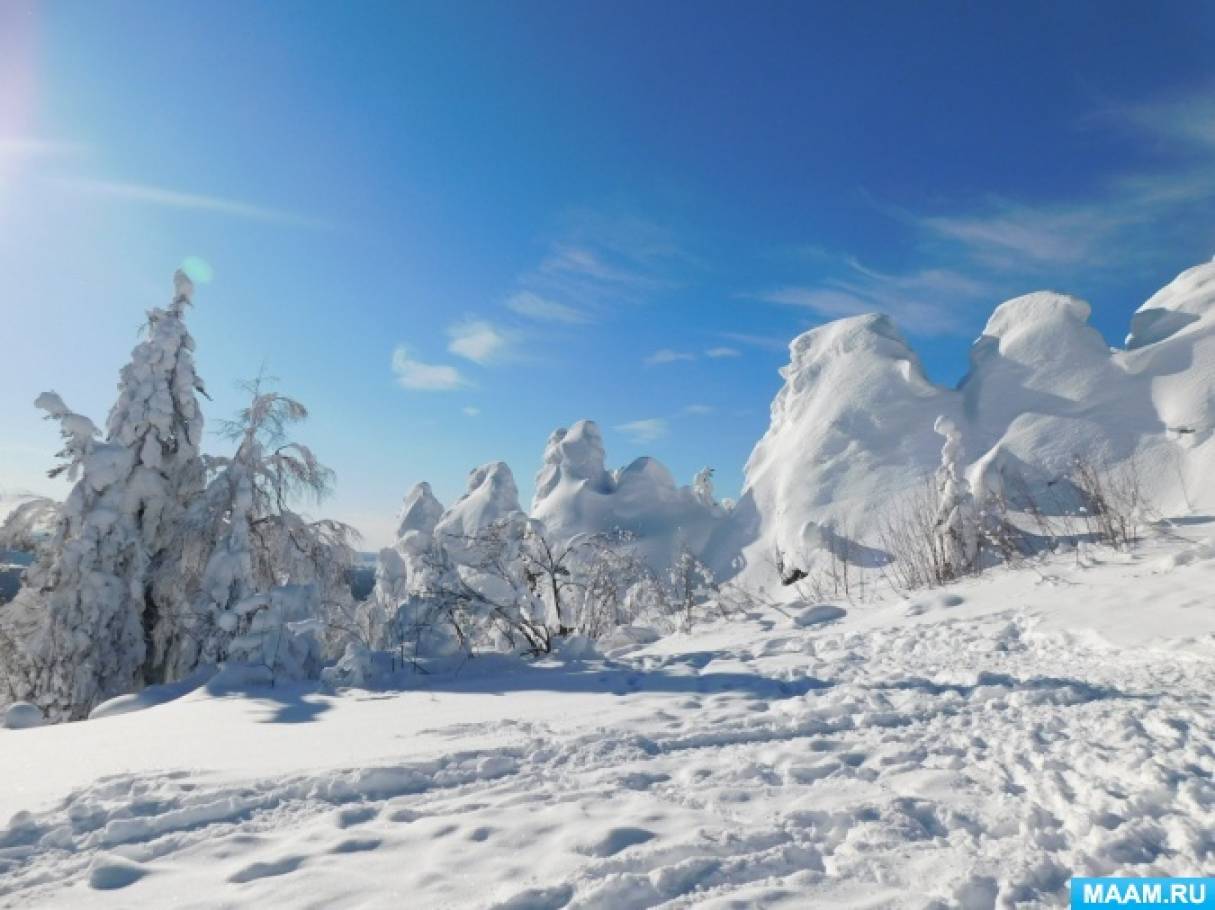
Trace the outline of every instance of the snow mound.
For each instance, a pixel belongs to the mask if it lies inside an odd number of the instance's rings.
[[[4,715],[4,728],[11,730],[19,730],[39,727],[45,725],[45,720],[41,711],[33,704],[26,702],[15,702],[9,705]]]
[[[827,604],[820,604],[806,608],[796,615],[794,619],[794,625],[801,627],[808,627],[831,622],[841,619],[847,615],[847,611],[839,606]]]
[[[559,540],[569,540],[579,534],[623,530],[633,535],[638,549],[656,569],[670,566],[682,545],[700,555],[726,514],[725,509],[697,494],[690,486],[679,486],[670,471],[656,459],[642,456],[615,473],[605,469],[605,452],[601,433],[594,421],[580,420],[567,429],[558,429],[551,435],[545,450],[544,463],[536,479],[536,491],[530,515],[542,523],[548,533]]]

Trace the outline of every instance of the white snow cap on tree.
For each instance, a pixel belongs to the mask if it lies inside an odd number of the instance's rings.
[[[952,575],[961,574],[974,566],[978,551],[978,516],[970,486],[964,475],[961,434],[955,423],[945,416],[939,416],[934,423],[934,431],[945,438],[937,480],[940,495],[937,522],[937,531],[948,572]]]

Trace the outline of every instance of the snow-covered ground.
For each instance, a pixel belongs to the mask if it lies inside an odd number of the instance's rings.
[[[156,708],[75,724],[0,733],[0,864],[0,905],[131,907],[927,907],[1061,906],[1071,874],[1202,874],[1215,863],[1215,547],[1157,539],[1132,556],[1094,550],[1081,566],[1071,555],[1016,570],[1003,570],[904,600],[848,605],[843,617],[818,605],[763,611],[594,659],[524,663],[480,657],[454,676],[422,677],[410,691],[325,693],[299,687],[240,694],[202,689]],[[1178,529],[1196,542],[1212,532],[1210,524]]]

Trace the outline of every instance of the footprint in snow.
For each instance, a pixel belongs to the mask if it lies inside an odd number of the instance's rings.
[[[632,846],[644,843],[652,839],[656,836],[653,832],[641,828],[629,827],[612,828],[600,839],[591,843],[582,845],[574,848],[579,852],[589,856],[600,858],[610,857]]]
[[[263,878],[288,874],[295,871],[303,864],[305,857],[301,856],[289,856],[275,861],[254,863],[238,871],[229,877],[228,881],[235,884],[239,884],[257,880]]]
[[[338,828],[345,828],[364,823],[373,819],[378,815],[379,809],[369,806],[357,806],[339,810],[336,821]]]
[[[377,849],[381,846],[382,840],[378,838],[351,838],[342,841],[333,847],[330,852],[334,854],[345,854],[359,852],[365,852]]]
[[[512,898],[494,905],[490,910],[559,910],[567,905],[573,897],[573,888],[569,885],[561,885],[549,888],[539,888],[525,890]]]
[[[89,884],[94,890],[114,890],[126,887],[143,878],[150,870],[142,865],[120,857],[102,854],[93,861],[89,874]]]

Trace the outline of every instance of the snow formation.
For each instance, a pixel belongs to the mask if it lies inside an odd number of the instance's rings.
[[[678,485],[669,470],[656,459],[642,456],[618,471],[606,470],[603,438],[595,421],[581,420],[567,428],[556,429],[548,440],[531,508],[531,517],[543,523],[546,532],[563,541],[578,535],[625,530],[633,537],[635,545],[657,571],[671,566],[682,547],[698,554],[705,549],[713,533],[726,517],[726,511],[712,499],[712,485],[705,477],[699,488]]]
[[[748,459],[743,494],[710,554],[721,572],[741,550],[744,579],[768,586],[775,584],[774,555],[777,551],[808,561],[822,548],[824,530],[876,547],[877,529],[892,503],[918,489],[940,464],[940,440],[932,428],[940,415],[954,427],[966,454],[965,479],[980,502],[987,494],[1029,491],[1065,507],[1067,483],[1061,481],[1076,457],[1108,466],[1135,462],[1148,500],[1163,515],[1215,509],[1215,261],[1188,270],[1146,302],[1134,316],[1126,350],[1111,350],[1088,322],[1090,306],[1078,298],[1051,292],[1032,293],[999,305],[971,349],[970,371],[955,390],[928,381],[918,358],[886,316],[869,315],[843,319],[808,331],[792,341],[784,385],[773,402],[770,426]]]

